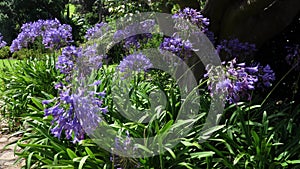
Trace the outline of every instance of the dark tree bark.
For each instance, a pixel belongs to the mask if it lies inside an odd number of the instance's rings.
[[[202,12],[210,19],[211,23],[210,28],[220,39],[237,38],[242,41],[247,42],[251,42],[256,44],[258,48],[262,46],[265,42],[273,37],[279,33],[290,24],[295,17],[299,13],[300,9],[300,0],[245,0],[241,1],[231,0],[207,0],[206,4]]]

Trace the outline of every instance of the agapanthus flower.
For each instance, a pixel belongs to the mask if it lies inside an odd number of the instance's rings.
[[[299,44],[295,45],[286,47],[288,51],[287,51],[288,53],[286,57],[286,60],[289,65],[294,66],[296,66],[294,67],[298,70],[300,70],[300,45]]]
[[[129,154],[131,153],[129,152],[135,151],[135,146],[134,148],[132,141],[131,143],[131,138],[129,133],[127,129],[126,131],[126,135],[125,139],[123,138],[115,137],[115,145],[112,149],[113,153],[114,153],[111,158],[111,160],[113,163],[115,168],[119,169],[128,168],[128,167],[133,168],[139,168],[140,166],[139,162],[132,158],[128,157],[122,157]]]
[[[82,58],[79,58],[81,59],[77,61],[78,68],[81,75],[82,76],[89,76],[90,74],[93,70],[97,70],[101,68],[103,63],[103,59],[107,57],[106,55],[102,54],[98,51],[100,50],[95,42],[93,45],[89,45],[83,48],[82,49]]]
[[[45,48],[54,49],[58,49],[72,42],[72,29],[70,25],[62,24],[64,25],[58,25],[58,27],[47,28],[47,31],[44,32],[44,34],[42,34],[43,41],[42,42],[45,47]]]
[[[275,81],[275,73],[271,68],[269,65],[263,66],[262,66],[258,64],[258,70],[257,74],[259,81],[258,79],[257,87],[260,88],[264,90],[265,88],[270,87],[272,86],[272,82]]]
[[[251,100],[251,93],[255,88],[270,87],[271,85],[271,81],[275,80],[275,75],[273,71],[269,65],[263,67],[258,64],[255,66],[248,66],[244,63],[237,63],[235,57],[232,61],[224,62],[223,61],[222,66],[225,73],[225,77],[221,80],[219,78],[215,79],[209,79],[208,88],[211,92],[215,92],[222,91],[227,94],[226,99],[229,103],[236,103],[243,99]],[[208,76],[211,71],[214,71],[215,67],[207,67]],[[221,81],[215,81],[219,79]]]
[[[187,7],[186,9],[180,10],[175,14],[171,17],[174,19],[175,19],[175,28],[179,30],[190,30],[190,28],[188,24],[185,23],[187,22],[182,22],[181,23],[182,19],[190,21],[193,25],[197,26],[200,30],[202,32],[206,35],[213,44],[215,43],[215,38],[213,32],[209,31],[208,29],[209,23],[209,19],[205,17],[204,16],[201,12],[191,8]]]
[[[153,20],[146,20],[138,23],[134,23],[127,26],[123,29],[117,30],[114,35],[114,41],[118,42],[120,41],[124,41],[124,43],[123,47],[126,49],[133,47],[136,49],[140,48],[142,43],[147,43],[148,40],[152,38],[152,34],[151,34],[153,27],[154,29],[155,21]]]
[[[62,54],[58,58],[56,67],[61,73],[65,75],[65,81],[55,84],[55,89],[59,90],[59,97],[50,100],[46,100],[41,103],[45,104],[56,103],[52,107],[45,109],[45,116],[52,116],[53,118],[52,124],[56,126],[50,130],[55,137],[61,138],[62,131],[64,132],[67,139],[72,139],[74,144],[84,139],[84,134],[92,134],[101,121],[99,114],[101,113],[105,114],[108,112],[107,108],[103,106],[103,99],[106,95],[105,91],[97,92],[97,86],[101,84],[102,81],[96,80],[90,84],[86,84],[87,79],[84,77],[90,77],[91,69],[98,68],[102,66],[102,57],[96,56],[96,46],[89,46],[84,48],[72,46],[67,46],[62,50]]]
[[[59,97],[54,99],[50,100],[43,101],[43,104],[48,104],[52,102],[56,102],[56,104],[49,108],[45,109],[45,117],[50,115],[53,117],[52,124],[55,125],[51,130],[51,133],[56,137],[60,139],[63,131],[64,131],[66,139],[72,139],[74,144],[84,139],[85,133],[90,134],[94,131],[101,121],[101,118],[99,117],[99,113],[106,113],[108,112],[107,108],[102,105],[103,104],[102,100],[106,93],[101,92],[101,96],[100,98],[97,92],[86,91],[86,89],[79,89],[76,91],[71,92],[71,85],[68,86],[62,86],[59,89]]]
[[[95,45],[91,45],[84,48],[80,47],[70,46],[63,48],[62,53],[58,58],[58,60],[56,63],[56,67],[61,73],[66,75],[66,80],[69,82],[73,71],[75,67],[75,63],[77,64],[77,68],[80,67],[81,69],[81,73],[87,75],[93,70],[96,70],[102,67],[102,62],[104,57],[106,56],[101,55],[97,55],[96,47]]]
[[[93,134],[93,132],[98,126],[101,121],[102,121],[100,117],[101,114],[105,114],[108,112],[107,107],[102,107],[103,103],[102,99],[106,96],[105,92],[86,91],[86,89],[84,88],[78,88],[78,92],[74,94],[74,100],[76,115],[80,123],[80,124],[84,129],[87,134]],[[93,85],[97,86],[101,83],[93,83]]]
[[[169,37],[171,38],[165,37],[163,41],[160,46],[161,51],[163,52],[165,50],[171,52],[182,59],[187,58],[185,57],[190,57],[192,54],[192,47],[193,47],[189,40],[182,40],[181,38],[177,37]]]
[[[225,66],[228,79],[231,80],[231,84],[227,84],[228,94],[228,98],[229,103],[234,103],[238,102],[241,98],[246,98],[247,100],[251,100],[250,90],[251,91],[255,89],[255,84],[258,80],[257,76],[253,75],[254,74],[249,74],[249,70],[253,73],[259,71],[255,68],[251,67],[246,67],[244,63],[240,63],[238,64],[236,63],[236,59],[232,59],[234,60],[228,62]]]
[[[200,11],[195,10],[197,9],[188,8],[188,7],[182,10],[181,10],[175,14],[173,16],[174,19],[182,18],[187,19],[193,24],[197,25],[199,28],[206,29],[209,24],[209,19],[203,16]]]
[[[51,133],[56,137],[60,139],[61,137],[62,132],[64,131],[66,139],[73,139],[74,144],[80,140],[84,139],[84,135],[85,133],[81,125],[80,124],[76,115],[74,115],[74,102],[73,100],[74,98],[70,91],[70,87],[64,86],[63,88],[59,90],[59,97],[55,99],[56,104],[52,107],[48,108],[44,110],[45,114],[45,116],[47,116],[51,115],[53,117],[52,124],[55,126],[51,129]],[[50,102],[44,101],[42,103],[46,104]],[[71,137],[73,137],[74,134],[74,138]]]
[[[4,45],[5,47],[7,43],[3,40],[3,37],[0,32],[0,48],[4,47]]]
[[[191,8],[186,8],[171,16],[174,18],[175,22],[175,28],[181,31],[184,30],[188,30],[186,31],[194,30],[191,33],[186,35],[193,36],[197,36],[194,34],[197,34],[201,32],[207,35],[207,36],[214,44],[214,36],[212,32],[208,31],[209,20],[202,15],[201,12]],[[178,33],[174,33],[171,37],[165,37],[163,41],[160,46],[161,51],[165,50],[173,53],[177,56],[183,59],[192,55],[192,51],[194,50],[192,44],[188,38],[184,39],[181,38]],[[186,21],[188,21],[193,25],[197,26],[196,29],[190,29],[190,27]],[[183,22],[180,21],[185,21]]]
[[[72,41],[72,29],[70,25],[62,24],[56,19],[52,20],[39,20],[35,22],[31,22],[23,24],[21,28],[21,31],[16,39],[14,39],[10,48],[11,52],[14,52],[23,48],[26,48],[33,44],[38,38],[40,38],[45,48],[52,49],[58,49],[71,43]]]
[[[149,58],[148,58],[144,55],[140,53],[141,54],[132,54],[125,57],[120,63],[118,67],[118,70],[123,73],[124,73],[124,77],[126,77],[133,73],[134,72],[138,72],[138,73],[143,71],[147,71],[149,69],[153,66]]]
[[[250,56],[256,51],[256,47],[255,44],[253,44],[246,42],[241,42],[237,39],[232,39],[230,40],[222,40],[219,45],[217,45],[216,49],[219,54],[223,54],[224,53],[226,57],[226,59],[230,59],[237,58],[241,57]]]
[[[107,26],[107,23],[103,22],[99,23],[96,24],[92,27],[87,30],[85,37],[88,41],[89,40],[102,36],[104,33],[102,29],[102,28]]]
[[[56,69],[60,70],[61,73],[66,75],[66,80],[69,81],[70,81],[71,75],[73,70],[75,66],[75,61],[76,63],[77,58],[82,56],[82,53],[81,48],[77,48],[74,46],[67,46],[62,50],[62,54],[58,57],[58,61],[56,63]]]

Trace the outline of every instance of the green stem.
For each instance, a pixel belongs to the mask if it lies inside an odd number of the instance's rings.
[[[294,65],[278,82],[268,94],[261,104],[262,106],[270,96],[279,85],[286,77],[295,67]]]
[[[163,161],[161,151],[159,157],[160,155],[160,168],[163,169]]]

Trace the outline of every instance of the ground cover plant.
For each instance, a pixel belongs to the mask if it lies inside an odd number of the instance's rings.
[[[89,4],[87,0],[85,4],[72,5],[71,15],[67,10],[65,16],[75,22],[68,22],[56,19],[31,20],[20,26],[19,33],[9,46],[0,36],[0,49],[6,59],[0,61],[0,88],[1,112],[5,118],[9,119],[11,129],[22,136],[16,145],[22,150],[15,153],[20,159],[25,159],[24,168],[119,168],[127,169],[136,168],[154,169],[159,168],[274,168],[300,168],[300,147],[299,116],[300,110],[298,97],[300,48],[296,40],[283,47],[283,59],[289,67],[285,72],[277,72],[273,63],[259,59],[261,42],[247,41],[248,36],[236,37],[226,37],[224,32],[219,32],[214,19],[218,20],[204,7],[203,11],[187,7],[181,2],[171,1],[167,3],[163,1],[156,1],[151,4],[129,1],[127,5],[113,1],[99,1]],[[133,23],[124,23],[124,28],[113,21],[122,16],[129,17],[135,13],[159,9],[161,4],[173,11],[171,28],[179,32],[187,28],[196,28],[198,35],[203,33],[214,47],[213,51],[219,54],[221,59],[220,65],[209,65],[205,67],[189,60],[195,57],[198,49],[195,43],[181,34],[175,33],[169,36],[158,33],[163,27],[155,26],[160,20],[148,19]],[[191,69],[197,80],[195,88],[183,90],[172,74],[153,68],[156,62],[147,55],[147,49],[156,49],[156,56],[162,56],[161,60],[157,59],[165,67],[172,64],[171,69],[181,78],[186,73],[176,69],[176,64],[186,63],[202,70]],[[205,130],[211,109],[217,95],[223,102],[224,109],[221,116],[214,116],[210,122],[219,122]],[[285,96],[280,98],[275,94],[283,83],[287,83],[291,88],[292,97]],[[177,118],[194,110],[193,106],[185,108],[185,100],[198,106],[196,116],[177,121]],[[174,146],[163,144],[157,134],[175,142]],[[188,95],[184,97],[185,91],[199,91],[199,95]],[[210,6],[211,2],[197,2],[194,7],[204,5]],[[139,152],[144,152],[149,156],[133,157]],[[135,138],[143,138],[143,143],[135,142]],[[151,147],[157,147],[157,152],[152,151]],[[173,134],[180,137],[173,140]],[[177,62],[173,62],[172,58],[178,58]],[[111,39],[105,36],[111,33]]]

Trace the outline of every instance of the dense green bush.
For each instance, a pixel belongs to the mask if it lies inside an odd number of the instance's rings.
[[[11,54],[10,53],[9,47],[8,46],[4,46],[6,47],[0,48],[0,59],[5,59],[9,58]]]
[[[21,50],[17,51],[16,51],[12,54],[12,58],[22,60],[22,59],[35,58],[41,58],[45,57],[46,54],[44,53],[42,53],[42,51],[38,49],[34,49],[22,48]]]

